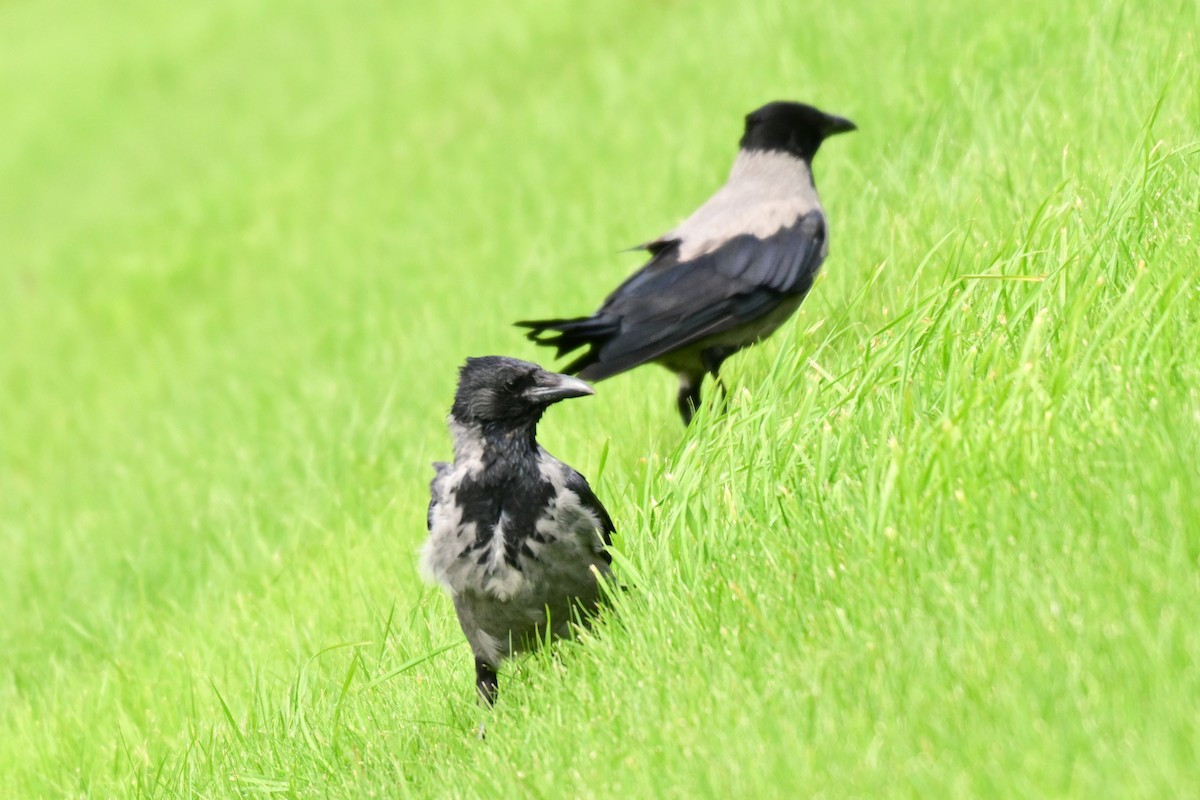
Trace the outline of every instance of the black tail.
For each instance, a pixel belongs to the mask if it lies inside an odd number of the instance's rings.
[[[598,315],[588,317],[515,322],[516,326],[530,329],[525,336],[540,345],[555,347],[557,359],[586,345],[589,349],[561,370],[570,374],[576,374],[599,362],[599,350],[619,329],[619,320]]]

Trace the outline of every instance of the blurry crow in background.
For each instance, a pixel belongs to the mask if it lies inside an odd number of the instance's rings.
[[[563,370],[595,382],[649,362],[658,362],[679,375],[678,407],[686,425],[700,402],[700,385],[705,372],[716,377],[724,359],[773,333],[798,307],[812,285],[828,249],[825,218],[813,180],[811,162],[824,138],[856,129],[854,123],[803,104],[775,101],[747,115],[738,155],[726,184],[674,230],[637,248],[650,252],[652,259],[616,289],[592,316],[518,322],[536,343],[557,347],[558,357],[585,346],[589,348]]]
[[[614,527],[608,514],[581,474],[549,454],[535,441],[536,425],[548,406],[563,399],[593,394],[593,390],[580,379],[549,372],[529,362],[495,356],[469,359],[463,367],[448,424],[454,440],[454,463],[436,463],[427,520],[430,535],[422,554],[422,569],[451,593],[461,626],[475,655],[477,691],[486,704],[494,703],[498,689],[496,670],[502,660],[516,652],[536,648],[547,636],[569,636],[571,623],[596,611],[601,595],[600,580],[611,577],[608,547]]]

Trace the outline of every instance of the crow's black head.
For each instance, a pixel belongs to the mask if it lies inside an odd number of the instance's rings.
[[[458,386],[451,414],[456,420],[465,423],[522,425],[537,421],[547,406],[564,399],[594,394],[592,388],[581,379],[550,372],[532,363],[500,356],[468,358],[460,372]]]
[[[835,134],[857,130],[854,123],[845,118],[827,114],[809,105],[777,100],[746,115],[745,132],[740,142],[741,148],[749,150],[774,150],[787,152],[810,162],[823,140]]]

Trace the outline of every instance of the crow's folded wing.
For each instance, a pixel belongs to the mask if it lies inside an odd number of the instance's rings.
[[[680,255],[688,245],[679,241],[658,249],[653,259],[609,296],[596,317],[619,320],[619,331],[603,345],[599,354],[604,373],[613,374],[768,314],[789,296],[802,295],[810,289],[827,251],[823,214],[815,209],[764,238],[747,234],[737,235],[689,259],[681,260]]]
[[[600,533],[602,541],[606,547],[611,545],[611,534],[615,531],[615,527],[609,514],[584,477],[576,471],[570,469],[565,483],[566,487],[575,493],[580,499],[581,504],[595,515],[600,522]],[[611,557],[605,552],[603,558],[611,564]]]

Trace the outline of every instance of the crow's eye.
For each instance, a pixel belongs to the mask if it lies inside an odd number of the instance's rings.
[[[529,387],[532,383],[532,376],[523,374],[512,376],[506,380],[505,385],[506,390],[514,393],[519,392]]]

